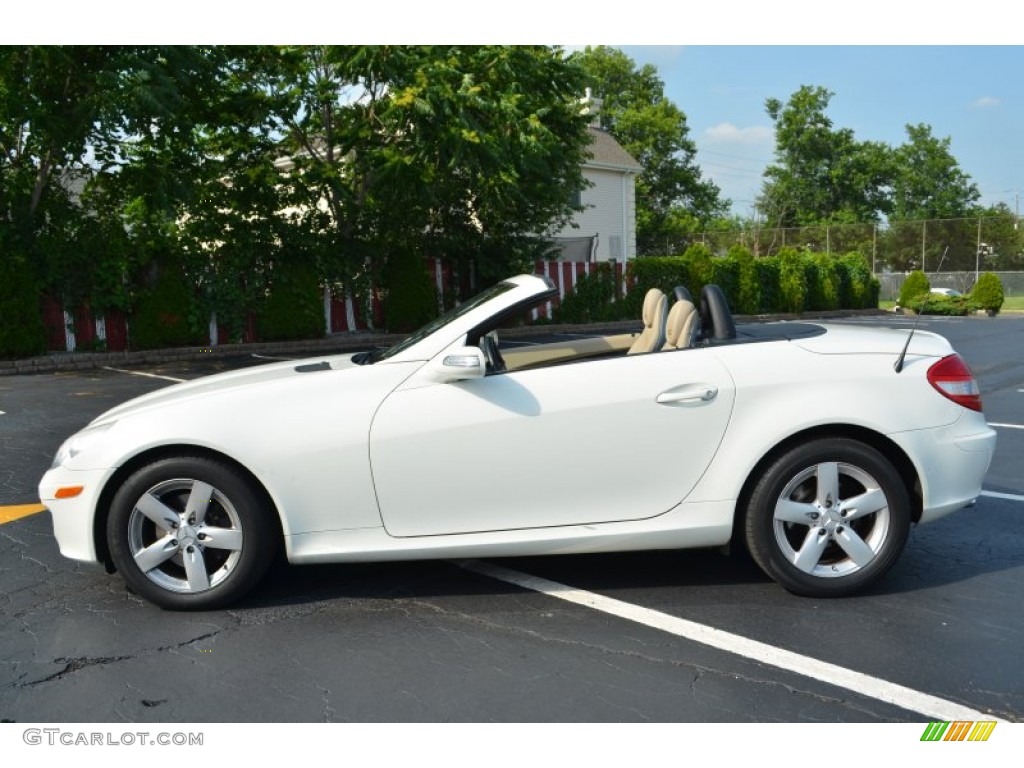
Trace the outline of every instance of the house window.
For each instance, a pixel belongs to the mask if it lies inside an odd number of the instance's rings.
[[[576,208],[582,207],[582,190],[576,190],[571,194],[570,201],[571,205]]]

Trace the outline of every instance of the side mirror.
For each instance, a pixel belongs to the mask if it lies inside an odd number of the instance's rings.
[[[486,373],[486,361],[483,351],[477,347],[460,347],[445,352],[436,360],[431,363],[431,378],[439,382],[452,382],[483,377]]]

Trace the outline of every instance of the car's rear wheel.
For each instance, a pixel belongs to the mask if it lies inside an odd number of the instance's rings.
[[[113,561],[127,583],[139,595],[167,609],[216,609],[238,599],[257,583],[273,559],[275,540],[271,511],[264,496],[243,473],[226,464],[199,456],[160,459],[134,472],[115,494],[107,524],[108,541]]]
[[[882,577],[894,564],[907,541],[911,519],[910,498],[903,481],[889,460],[874,448],[852,439],[815,439],[792,448],[771,461],[756,484],[749,498],[744,525],[747,545],[755,561],[771,577],[792,593],[817,597],[845,596],[864,589]]]

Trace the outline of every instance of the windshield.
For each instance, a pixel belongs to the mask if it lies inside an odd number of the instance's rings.
[[[386,349],[372,353],[366,361],[371,363],[386,359],[411,347],[449,323],[493,298],[514,288],[514,284],[507,282],[501,282],[487,289],[470,299],[459,304],[425,325],[405,339]]]

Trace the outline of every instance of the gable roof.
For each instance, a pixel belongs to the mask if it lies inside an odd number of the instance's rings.
[[[587,127],[590,135],[590,158],[583,163],[587,167],[617,170],[624,172],[639,172],[643,170],[642,166],[606,131],[593,127]]]

